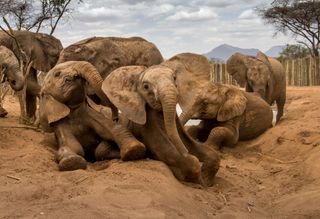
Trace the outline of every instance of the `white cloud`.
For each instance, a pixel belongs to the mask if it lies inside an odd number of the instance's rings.
[[[258,17],[256,13],[255,13],[253,9],[249,9],[244,11],[239,15],[239,19],[256,19]]]
[[[198,10],[194,11],[179,11],[172,15],[168,17],[167,16],[167,20],[172,21],[179,21],[183,20],[190,21],[199,21],[203,20],[214,19],[218,17],[218,16],[211,8],[207,7],[200,7]]]
[[[87,0],[80,5],[76,5],[77,11],[68,23],[59,25],[54,35],[61,39],[65,46],[85,38],[95,36],[140,36],[156,44],[165,57],[168,58],[180,52],[188,52],[205,53],[222,43],[226,43],[245,48],[254,47],[263,51],[274,45],[285,44],[289,42],[288,38],[281,36],[277,38],[272,38],[273,30],[272,26],[264,25],[260,18],[255,14],[253,9],[262,2],[258,0],[192,0],[188,1],[182,0]],[[267,0],[263,2],[269,4],[273,0]]]

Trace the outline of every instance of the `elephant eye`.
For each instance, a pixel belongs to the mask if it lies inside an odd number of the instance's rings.
[[[175,71],[174,74],[172,76],[174,81],[176,81],[177,76]]]
[[[149,89],[149,85],[146,83],[144,83],[143,86],[144,89],[147,90]]]
[[[56,72],[54,73],[54,77],[59,77],[61,73],[59,70],[58,72]]]

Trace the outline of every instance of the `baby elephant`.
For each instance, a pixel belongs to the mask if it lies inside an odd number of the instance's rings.
[[[244,92],[233,86],[227,85],[217,84],[208,81],[204,81],[196,94],[195,101],[186,108],[180,116],[180,119],[183,125],[191,118],[202,120],[199,125],[188,127],[188,131],[191,136],[214,147],[229,146],[233,146],[240,140],[248,140],[256,137],[272,126],[273,113],[269,105],[257,95],[253,93]]]
[[[66,170],[85,169],[87,164],[83,156],[92,157],[96,160],[100,160],[108,158],[117,158],[121,156],[122,160],[133,160],[143,157],[145,153],[145,147],[142,143],[135,139],[127,129],[119,123],[114,122],[111,117],[106,117],[93,109],[90,105],[90,100],[86,96],[85,84],[88,82],[94,89],[96,94],[102,99],[106,98],[101,90],[102,78],[93,65],[84,61],[71,61],[57,65],[49,71],[46,77],[41,91],[40,110],[40,118],[42,127],[46,130],[53,130],[57,139],[59,147],[56,158],[59,164],[59,170]],[[119,149],[115,148],[115,142],[120,148],[120,156]]]
[[[264,53],[258,52],[256,56],[249,56],[238,53],[233,54],[227,61],[227,70],[230,75],[237,81],[240,86],[245,87],[247,92],[255,92],[259,94],[267,103],[271,105],[276,102],[278,111],[276,118],[276,122],[278,123],[283,114],[284,107],[286,99],[286,78],[284,69],[281,63],[277,60],[273,58],[267,57]]]

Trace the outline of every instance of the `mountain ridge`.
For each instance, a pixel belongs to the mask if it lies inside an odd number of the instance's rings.
[[[237,52],[247,55],[251,55],[254,56],[261,50],[254,48],[242,48],[234,46],[227,44],[221,44],[210,51],[202,55],[206,56],[209,60],[213,60],[217,62],[226,62],[229,57],[233,54]],[[277,45],[279,46],[274,46],[265,52],[264,53],[268,56],[274,57],[278,57],[285,46],[283,45]]]

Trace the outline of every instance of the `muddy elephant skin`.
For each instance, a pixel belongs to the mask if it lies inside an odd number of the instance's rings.
[[[119,68],[112,72],[104,81],[102,85],[102,89],[108,96],[115,106],[119,108],[123,116],[127,118],[131,121],[130,129],[139,140],[144,143],[154,158],[167,164],[178,179],[202,184],[208,186],[212,185],[214,177],[219,167],[219,157],[216,151],[192,140],[183,129],[176,114],[177,95],[177,91],[174,80],[174,70],[160,64],[147,68],[143,66],[128,66]],[[199,163],[202,162],[202,167]]]
[[[215,148],[219,148],[223,146],[233,146],[240,140],[247,140],[255,138],[272,126],[273,113],[269,105],[256,94],[243,91],[233,86],[210,82],[202,82],[202,88],[198,87],[197,95],[194,101],[180,116],[181,123],[184,124],[190,119],[198,119],[202,120],[199,125],[187,127],[189,134],[202,142]]]
[[[100,88],[99,83],[102,79],[100,75],[94,67],[90,63],[82,61],[72,61],[56,65],[52,70],[50,70],[45,78],[41,92],[40,105],[40,119],[41,127],[47,131],[54,131],[59,147],[56,156],[59,168],[62,171],[66,170],[85,169],[87,165],[85,158],[96,160],[119,158],[123,160],[132,160],[142,158],[145,153],[145,146],[134,137],[132,135],[125,126],[112,120],[111,115],[107,117],[94,109],[94,104],[86,95],[85,85],[88,83],[99,93]]]
[[[247,92],[255,92],[259,94],[267,103],[271,105],[276,102],[278,110],[276,118],[276,122],[279,122],[283,114],[284,105],[286,100],[286,80],[284,68],[280,62],[274,58],[268,57],[264,54],[259,51],[256,56],[249,56],[238,53],[233,54],[227,61],[227,70],[230,75],[237,81],[240,86],[245,87]]]

